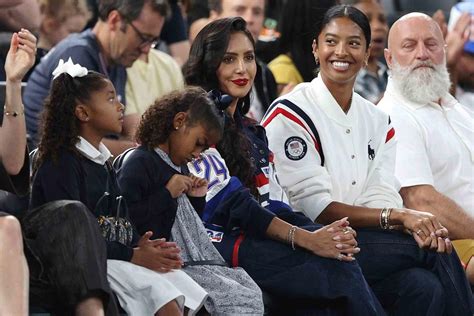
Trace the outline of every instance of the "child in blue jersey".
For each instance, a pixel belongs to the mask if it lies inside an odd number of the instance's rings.
[[[65,63],[61,62],[53,74],[55,77],[50,95],[45,105],[43,132],[37,154],[31,204],[35,207],[54,200],[78,200],[86,205],[94,217],[107,216],[116,216],[122,198],[116,180],[116,174],[107,161],[112,155],[102,142],[104,136],[114,133],[120,133],[123,121],[123,106],[118,100],[112,83],[103,75],[80,66],[69,61]],[[152,232],[144,232],[141,238],[135,232],[131,239],[110,239],[106,240],[107,250],[107,267],[106,271],[109,282],[121,305],[128,314],[139,315],[182,315],[184,306],[192,310],[198,309],[207,295],[203,289],[184,273],[178,270],[181,266],[180,250],[174,243],[159,239],[151,240]],[[88,265],[88,258],[74,258],[83,264]],[[127,217],[122,207],[120,217]],[[84,247],[95,247],[87,243]],[[76,238],[73,232],[69,238]]]

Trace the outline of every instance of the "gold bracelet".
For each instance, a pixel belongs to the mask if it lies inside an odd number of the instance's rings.
[[[295,250],[296,250],[296,248],[294,242],[295,233],[297,229],[297,227],[296,226],[292,226],[289,230],[288,235],[288,239],[287,237],[288,244],[290,244],[292,249]]]
[[[24,115],[24,108],[22,108],[20,112],[14,111],[8,111],[6,107],[6,104],[4,107],[4,115],[7,116],[18,117],[16,116]]]
[[[383,208],[380,214],[380,227],[385,230],[390,229],[390,221],[389,223],[391,212],[392,212],[392,208]]]

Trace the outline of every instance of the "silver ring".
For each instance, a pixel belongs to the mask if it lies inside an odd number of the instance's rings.
[[[341,253],[339,253],[336,258],[337,260],[342,261],[343,257],[343,254]]]
[[[417,232],[416,230],[416,234],[418,235],[423,232],[420,228]]]

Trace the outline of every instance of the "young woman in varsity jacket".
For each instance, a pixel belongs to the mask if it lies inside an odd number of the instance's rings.
[[[395,314],[428,315],[472,315],[472,294],[457,256],[454,252],[446,230],[433,215],[403,208],[394,172],[395,144],[395,133],[388,116],[353,91],[357,74],[369,58],[371,33],[368,19],[362,12],[350,6],[337,6],[330,9],[316,30],[313,45],[313,53],[320,66],[320,75],[309,83],[301,83],[290,93],[277,99],[267,112],[262,121],[267,133],[270,149],[274,152],[279,181],[294,209],[303,213],[312,220],[325,224],[343,216],[348,216],[358,232],[357,237],[361,251],[356,257],[368,281],[384,307]]]
[[[249,104],[249,96],[255,73],[254,41],[246,28],[245,21],[240,18],[228,18],[212,22],[199,33],[192,46],[189,60],[184,69],[186,84],[203,86],[207,91],[216,89],[228,95],[228,102],[215,90],[213,95],[224,118],[225,129],[223,138],[215,147],[208,150],[198,159],[188,165],[191,172],[209,179],[207,202],[202,217],[209,235],[215,246],[230,265],[243,267],[262,289],[281,300],[285,300],[290,309],[285,312],[295,315],[325,313],[333,315],[353,314],[358,315],[374,315],[384,313],[361,274],[360,269],[352,256],[359,251],[354,239],[355,233],[349,226],[347,218],[343,218],[323,228],[300,215],[293,213],[286,204],[272,200],[268,185],[271,174],[271,154],[266,146],[264,129],[243,116]],[[295,225],[307,225],[303,230]]]

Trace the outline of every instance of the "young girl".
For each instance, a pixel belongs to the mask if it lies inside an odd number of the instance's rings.
[[[170,236],[182,249],[181,255],[185,266],[183,270],[208,291],[209,297],[205,304],[207,311],[212,315],[263,315],[262,295],[260,290],[244,270],[229,268],[219,253],[212,244],[196,211],[202,211],[207,190],[207,181],[189,175],[185,164],[198,157],[201,152],[220,139],[222,131],[222,124],[215,108],[202,89],[189,88],[182,92],[174,92],[158,100],[144,113],[138,129],[137,141],[142,145],[124,157],[124,161],[118,173],[119,184],[130,205],[131,216],[140,232],[151,231],[157,236],[166,238]]]
[[[36,207],[47,202],[61,199],[78,200],[84,203],[95,216],[115,216],[121,198],[114,172],[107,162],[111,155],[101,141],[104,136],[113,133],[120,133],[122,126],[123,106],[117,99],[113,85],[105,76],[74,64],[70,60],[66,63],[61,62],[53,73],[55,77],[50,95],[45,105],[43,135],[38,150],[36,162],[36,172],[33,184],[31,206]],[[174,269],[179,269],[182,264],[176,244],[167,242],[162,239],[150,240],[152,232],[145,232],[141,238],[134,235],[131,241],[107,241],[107,271],[108,279],[122,306],[128,314],[139,315],[163,314],[170,315],[182,315],[183,299],[186,307],[193,311],[199,308],[206,295],[205,291],[184,273],[180,271],[168,272]],[[88,264],[86,258],[77,258],[74,260],[85,260],[82,264]],[[70,238],[76,238],[72,232]],[[85,245],[90,248],[95,245]],[[169,273],[162,274],[154,271]],[[122,213],[121,217],[127,217]]]
[[[370,56],[371,31],[368,19],[362,12],[352,6],[335,6],[327,12],[316,31],[313,43],[313,55],[320,65],[320,74],[312,82],[300,84],[290,93],[277,100],[270,108],[262,121],[267,131],[269,146],[275,154],[275,161],[280,182],[288,194],[290,204],[313,220],[323,223],[329,223],[342,216],[349,216],[354,226],[368,229],[358,229],[358,238],[362,251],[357,257],[366,278],[385,307],[399,314],[434,315],[472,315],[472,295],[456,254],[450,254],[452,247],[447,231],[432,214],[403,208],[394,174],[395,134],[389,117],[353,91],[357,75]],[[401,233],[402,229],[408,231],[411,235]],[[419,248],[430,248],[435,251],[429,251]],[[397,227],[400,231],[389,230]]]
[[[381,308],[371,292],[352,256],[359,251],[354,238],[355,233],[348,227],[347,217],[324,228],[295,213],[285,204],[270,199],[270,194],[278,195],[277,191],[269,193],[269,179],[271,175],[270,154],[266,146],[264,130],[244,115],[255,74],[254,43],[242,18],[231,18],[212,22],[199,33],[192,46],[189,62],[184,69],[187,83],[200,85],[209,89],[220,89],[232,98],[226,112],[224,137],[214,149],[207,150],[200,161],[196,161],[190,168],[194,172],[209,179],[208,204],[203,215],[203,219],[216,247],[227,261],[233,265],[243,267],[261,287],[270,293],[289,301],[290,310],[286,313],[320,313],[324,311],[335,314],[377,314],[381,312]],[[265,208],[261,207],[248,193],[241,183],[247,187]],[[343,296],[345,303],[333,304]],[[343,286],[337,281],[341,278],[346,280]],[[302,230],[293,224],[306,227]],[[332,260],[337,258],[344,263]]]

